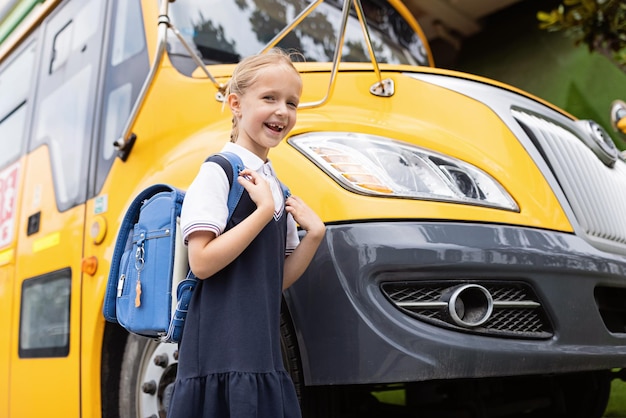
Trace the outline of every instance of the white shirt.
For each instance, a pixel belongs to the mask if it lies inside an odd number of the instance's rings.
[[[191,233],[198,231],[211,231],[217,236],[224,232],[228,218],[227,200],[229,191],[229,186],[228,178],[221,166],[213,162],[206,162],[201,165],[199,172],[186,192],[181,213],[181,220],[180,224],[183,235],[184,244],[188,245],[188,238]],[[275,219],[279,218],[285,210],[283,193],[270,161],[265,162],[248,150],[232,142],[227,142],[222,150],[237,154],[242,160],[245,167],[257,172],[267,180],[273,193],[275,207],[274,214]],[[286,255],[292,253],[299,242],[296,223],[291,215],[287,214],[287,226]],[[238,181],[235,177],[232,181]]]

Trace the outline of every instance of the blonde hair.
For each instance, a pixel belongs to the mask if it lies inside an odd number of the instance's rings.
[[[246,91],[257,79],[260,71],[269,67],[274,67],[278,65],[285,65],[291,68],[300,76],[298,71],[293,64],[292,56],[303,57],[297,52],[288,52],[279,48],[273,48],[264,53],[249,56],[240,61],[233,71],[232,77],[228,83],[223,97],[227,98],[232,93],[242,96]],[[238,135],[238,123],[237,119],[233,114],[232,123],[232,128],[230,136],[230,141],[235,142]]]

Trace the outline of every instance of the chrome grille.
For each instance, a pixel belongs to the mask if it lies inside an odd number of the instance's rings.
[[[521,110],[513,110],[513,115],[535,142],[544,155],[563,191],[579,224],[591,243],[601,244],[622,253],[626,253],[626,217],[624,213],[626,206],[626,164],[620,160],[611,168],[602,163],[593,152],[574,132],[551,120]]]
[[[478,328],[461,328],[466,332],[495,336],[521,338],[549,338],[554,334],[547,316],[538,298],[530,286],[521,282],[462,281],[439,281],[435,282],[411,281],[409,282],[388,282],[381,284],[381,289],[384,295],[401,311],[417,319],[439,326],[462,330],[449,319],[448,312],[448,306],[444,299],[445,293],[456,286],[468,283],[478,284],[486,288],[493,298],[493,313],[487,322]]]

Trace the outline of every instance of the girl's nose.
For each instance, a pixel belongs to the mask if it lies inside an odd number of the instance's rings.
[[[283,115],[287,113],[287,103],[281,102],[279,102],[275,111],[275,113],[279,115]]]

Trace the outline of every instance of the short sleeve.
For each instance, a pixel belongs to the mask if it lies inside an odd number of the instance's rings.
[[[212,162],[205,162],[201,166],[197,175],[186,192],[182,207],[180,227],[181,227],[184,244],[187,245],[190,234],[197,231],[209,231],[219,235],[224,231],[228,218],[227,202],[229,189],[229,183],[226,174],[219,164]]]

